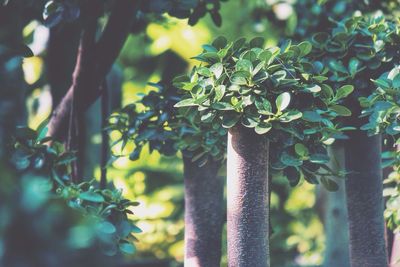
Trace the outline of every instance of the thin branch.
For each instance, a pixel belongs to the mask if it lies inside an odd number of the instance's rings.
[[[100,166],[101,168],[100,187],[101,189],[105,189],[107,184],[107,165],[109,154],[109,139],[108,134],[105,128],[106,128],[109,114],[109,103],[108,90],[107,81],[105,80],[102,85],[101,92],[102,90],[101,102],[102,122],[101,126],[102,138],[102,147],[101,162]]]

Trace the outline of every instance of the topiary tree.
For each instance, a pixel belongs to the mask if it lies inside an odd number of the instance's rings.
[[[223,204],[223,195],[224,183],[223,178],[217,175],[225,158],[226,138],[227,130],[221,127],[212,127],[208,124],[204,125],[197,123],[202,119],[188,109],[177,110],[172,107],[182,98],[170,84],[152,84],[158,89],[144,96],[136,103],[128,105],[114,113],[110,118],[108,130],[119,132],[120,138],[116,141],[122,152],[128,142],[134,143],[133,150],[128,152],[131,160],[139,159],[142,148],[148,145],[150,152],[155,150],[164,155],[168,156],[175,155],[178,151],[182,151],[184,170],[185,208],[185,266],[219,266],[221,258],[221,241],[225,210]],[[125,156],[116,154],[115,158]]]
[[[382,184],[382,174],[380,161],[381,149],[381,139],[379,135],[368,137],[363,130],[367,130],[369,126],[363,126],[366,120],[358,118],[361,114],[361,108],[357,98],[367,96],[374,91],[373,83],[368,79],[379,77],[381,73],[391,69],[397,57],[397,49],[399,40],[397,23],[386,19],[381,16],[354,16],[337,22],[331,33],[319,33],[313,36],[312,41],[316,48],[313,53],[317,62],[329,78],[330,84],[352,84],[357,89],[345,104],[352,109],[353,115],[343,122],[358,129],[349,133],[349,140],[345,142],[346,164],[346,169],[349,174],[346,183],[346,188],[350,233],[350,250],[352,265],[373,266],[387,266],[387,256],[384,235]],[[366,220],[372,220],[375,222],[367,227],[360,225]]]
[[[324,82],[328,79],[306,57],[312,50],[311,43],[305,42],[295,45],[288,43],[282,47],[264,48],[264,39],[256,38],[248,42],[243,38],[229,44],[225,38],[219,37],[210,45],[204,45],[204,52],[195,58],[203,63],[194,68],[190,75],[176,78],[174,84],[186,92],[186,97],[174,106],[181,108],[194,107],[190,111],[204,118],[203,123],[229,128],[228,141],[228,185],[227,189],[228,207],[228,266],[269,266],[269,181],[268,176],[269,166],[285,173],[295,185],[302,177],[313,183],[321,182],[329,189],[336,189],[336,183],[328,177],[333,174],[326,164],[329,160],[323,141],[328,144],[336,138],[343,138],[342,129],[331,121],[337,117],[342,116],[342,111],[347,109],[337,104],[353,90],[352,86],[342,86],[335,95],[332,88]],[[321,167],[327,171],[318,172]],[[321,179],[317,181],[317,172]]]

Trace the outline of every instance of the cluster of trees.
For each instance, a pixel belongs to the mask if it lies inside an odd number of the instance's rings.
[[[14,162],[19,175],[30,173],[43,178],[38,180],[43,195],[53,194],[66,201],[68,205],[96,223],[96,231],[90,234],[106,255],[115,255],[118,249],[126,253],[134,253],[134,235],[141,230],[128,219],[129,207],[139,204],[122,198],[121,192],[112,188],[107,181],[107,166],[116,159],[127,156],[133,161],[139,159],[144,146],[168,156],[181,151],[184,169],[185,207],[185,266],[220,266],[223,224],[227,218],[228,266],[270,266],[270,237],[271,233],[270,202],[272,180],[277,176],[285,176],[293,187],[303,180],[312,184],[322,184],[328,191],[336,191],[344,185],[347,205],[350,256],[334,254],[326,259],[326,266],[388,266],[388,247],[392,245],[385,236],[384,214],[391,230],[400,231],[400,181],[398,173],[400,156],[396,150],[400,131],[397,117],[399,109],[400,70],[396,64],[399,60],[400,26],[393,13],[399,5],[396,1],[368,1],[360,3],[343,0],[332,1],[300,0],[293,7],[299,11],[296,27],[288,33],[293,41],[283,40],[279,46],[265,48],[265,40],[260,37],[247,41],[243,38],[232,42],[220,36],[210,44],[203,45],[203,52],[193,58],[199,62],[186,76],[168,72],[149,94],[138,101],[109,113],[114,106],[110,95],[113,89],[110,82],[111,69],[128,35],[142,31],[151,20],[160,19],[164,13],[179,18],[186,18],[192,26],[208,13],[217,26],[224,20],[219,13],[222,4],[218,0],[152,1],[111,0],[102,2],[89,0],[20,1],[11,0],[2,2],[0,18],[7,27],[0,37],[7,41],[0,51],[7,64],[2,65],[7,76],[4,83],[13,84],[13,76],[21,76],[20,57],[33,54],[22,42],[21,32],[25,24],[43,15],[43,23],[52,29],[48,50],[48,78],[56,107],[50,117],[35,130],[23,127],[14,132],[15,140]],[[85,140],[83,114],[98,97],[102,100],[102,150],[100,183],[84,181]],[[383,143],[387,151],[385,165],[395,171],[386,179],[387,187],[384,191],[381,158]],[[9,114],[20,105],[21,94],[7,86],[6,97],[13,99]],[[225,163],[227,158],[227,208],[225,217],[224,180],[218,173]],[[120,139],[109,148],[108,132],[119,132]],[[6,250],[5,261],[11,267],[16,255]],[[327,221],[343,215],[333,208],[326,216]],[[135,144],[127,155],[116,152],[115,145],[123,152],[128,143]],[[7,144],[12,132],[0,135]],[[67,47],[60,46],[66,39],[73,40]],[[393,262],[400,256],[392,251],[391,255]],[[108,18],[101,28],[99,22],[102,17]],[[346,255],[347,248],[336,248]],[[383,191],[387,197],[385,212]],[[50,261],[39,263],[51,267]],[[271,12],[269,8],[264,15],[270,17]],[[21,122],[25,115],[20,111]],[[9,124],[6,129],[16,128]],[[327,223],[327,227],[338,227]]]

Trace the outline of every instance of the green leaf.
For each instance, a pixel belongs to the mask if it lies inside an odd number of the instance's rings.
[[[337,88],[336,97],[337,99],[341,99],[346,97],[352,93],[354,89],[354,86],[350,85],[345,85],[343,86],[338,89]]]
[[[319,122],[323,120],[323,119],[320,114],[314,111],[305,111],[304,113],[303,111],[303,115],[302,118],[307,121],[314,122]]]
[[[116,232],[116,227],[111,223],[107,221],[101,221],[97,226],[97,230],[103,233],[108,234],[112,234]]]
[[[198,74],[199,74],[206,77],[211,77],[213,75],[211,71],[209,71],[211,70],[205,67],[201,67],[196,70]]]
[[[48,118],[41,122],[37,128],[37,131],[38,135],[37,139],[40,140],[46,137],[47,131],[48,133],[48,128],[47,126],[50,118]]]
[[[339,188],[339,187],[337,183],[331,179],[325,177],[321,177],[320,179],[322,184],[323,184],[323,185],[328,191],[332,191],[333,192],[338,190]]]
[[[236,125],[236,124],[239,120],[241,116],[239,113],[233,112],[228,112],[223,115],[222,122],[222,126],[225,128],[230,128]]]
[[[229,103],[223,102],[217,102],[219,103],[214,103],[211,105],[211,109],[212,108],[216,110],[232,110],[236,109]]]
[[[185,99],[180,101],[173,106],[177,108],[181,107],[196,106],[197,106],[199,105],[195,103],[195,99],[191,98],[188,99]]]
[[[295,150],[296,154],[300,155],[298,156],[304,157],[308,156],[309,152],[309,151],[303,144],[299,143],[298,142],[295,146]]]
[[[278,96],[276,100],[276,104],[278,111],[282,111],[286,109],[289,105],[290,103],[291,97],[290,93],[286,92],[284,92]]]
[[[298,159],[298,158],[291,155],[286,152],[283,152],[280,157],[280,161],[287,166],[293,166],[291,167],[301,166],[303,162],[302,160]]]
[[[227,44],[227,39],[225,37],[221,36],[217,37],[212,43],[212,46],[218,49],[220,49],[224,48]]]
[[[356,76],[355,75],[358,71],[361,64],[361,63],[358,59],[353,57],[353,58],[350,59],[349,64],[349,71],[352,77]]]
[[[392,82],[392,86],[396,89],[399,89],[400,87],[400,74],[398,74],[393,78]]]
[[[91,192],[83,192],[79,194],[79,198],[80,198],[87,201],[100,203],[105,201],[104,197],[101,195],[97,193]]]
[[[134,254],[136,250],[135,246],[129,243],[121,243],[120,245],[119,243],[119,248],[123,253],[130,254]]]
[[[310,86],[305,88],[304,90],[308,91],[309,92],[316,93],[321,91],[321,87],[318,85],[312,85]]]
[[[236,70],[241,71],[249,72],[250,74],[252,71],[253,67],[252,63],[249,60],[245,59],[241,59],[237,61],[236,66]]]
[[[292,110],[283,114],[279,118],[280,121],[286,123],[302,118],[303,115],[302,112],[294,110]]]
[[[324,164],[328,163],[330,159],[329,158],[328,156],[324,154],[316,153],[317,154],[312,154],[310,157],[310,162],[318,164]]]
[[[272,128],[272,125],[269,123],[265,123],[263,122],[259,124],[255,127],[255,132],[260,135],[268,133]]]
[[[347,74],[347,70],[341,62],[334,60],[330,60],[328,64],[331,69],[338,72],[342,73]]]
[[[215,96],[214,100],[217,102],[221,100],[223,97],[225,93],[226,89],[225,85],[219,85],[214,89],[215,91]]]
[[[241,85],[247,85],[247,81],[246,78],[245,78],[241,76],[234,76],[231,78],[231,82],[234,84]]]
[[[300,56],[304,56],[309,54],[311,51],[312,50],[312,46],[310,42],[306,41],[304,41],[297,45],[297,46],[300,50],[301,52]]]
[[[331,105],[329,108],[339,115],[342,116],[351,116],[351,114],[352,114],[350,110],[344,106],[340,105]]]
[[[211,72],[212,72],[217,79],[222,75],[223,71],[224,68],[222,63],[216,63],[210,67]]]
[[[143,232],[140,228],[133,224],[131,224],[131,232],[136,233],[142,233]]]

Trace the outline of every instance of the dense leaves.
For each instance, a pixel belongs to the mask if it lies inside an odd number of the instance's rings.
[[[325,165],[328,161],[326,149],[321,143],[330,144],[337,138],[345,138],[340,127],[334,124],[333,120],[338,117],[350,115],[350,111],[338,104],[353,90],[352,86],[344,86],[340,88],[336,92],[326,83],[327,77],[323,76],[318,67],[309,62],[307,55],[312,51],[312,45],[308,42],[303,42],[297,45],[292,45],[288,42],[280,48],[274,47],[265,49],[263,38],[256,38],[247,43],[244,38],[230,43],[224,38],[219,36],[211,45],[203,45],[204,52],[194,58],[202,62],[199,66],[195,67],[189,76],[181,76],[174,79],[174,85],[181,89],[185,92],[185,97],[174,106],[181,108],[191,107],[190,112],[207,119],[203,120],[203,124],[210,124],[214,127],[220,125],[228,129],[239,123],[246,127],[254,129],[257,134],[266,134],[273,144],[275,153],[272,157],[272,167],[278,171],[283,171],[295,185],[301,176],[313,183],[318,183],[316,173],[321,177],[329,176],[330,170]],[[305,147],[309,150],[297,153],[295,149],[296,143],[298,148]],[[328,172],[318,172],[320,167],[325,168]]]
[[[115,144],[121,144],[121,151],[125,149],[126,144],[130,141],[134,143],[133,151],[129,151],[129,157],[132,161],[138,159],[141,151],[144,146],[148,144],[151,152],[155,149],[164,155],[170,156],[181,150],[186,156],[190,157],[200,165],[205,164],[210,157],[214,160],[223,160],[226,142],[226,129],[220,127],[212,128],[211,125],[199,125],[200,120],[209,120],[209,118],[194,116],[189,109],[182,109],[180,114],[173,107],[181,99],[174,87],[168,85],[158,84],[153,85],[158,89],[151,92],[136,103],[128,105],[115,113],[110,117],[110,124],[107,129],[120,132],[120,137]],[[118,157],[122,155],[114,155],[114,157]]]
[[[128,219],[128,214],[133,214],[129,208],[139,204],[123,198],[120,190],[101,189],[96,189],[94,182],[84,182],[79,184],[75,184],[71,181],[70,174],[71,163],[75,160],[74,152],[66,152],[63,145],[54,140],[50,137],[46,136],[47,133],[46,120],[36,130],[26,127],[21,127],[17,129],[16,136],[16,148],[13,160],[17,169],[24,173],[30,173],[41,178],[46,184],[46,187],[51,195],[55,198],[60,198],[65,200],[68,206],[80,212],[83,216],[91,219],[96,227],[96,236],[98,241],[105,254],[111,256],[116,254],[118,250],[125,252],[134,251],[134,247],[133,242],[136,238],[131,234],[141,232],[139,228]]]
[[[313,51],[313,56],[315,60],[314,65],[319,66],[328,77],[330,82],[342,84],[345,83],[354,85],[356,89],[354,97],[367,96],[372,93],[373,87],[370,81],[365,77],[378,78],[384,72],[390,70],[399,57],[397,48],[400,43],[397,23],[386,19],[382,16],[378,15],[372,16],[356,16],[350,17],[336,23],[330,34],[323,32],[313,35],[311,40],[315,48]]]

